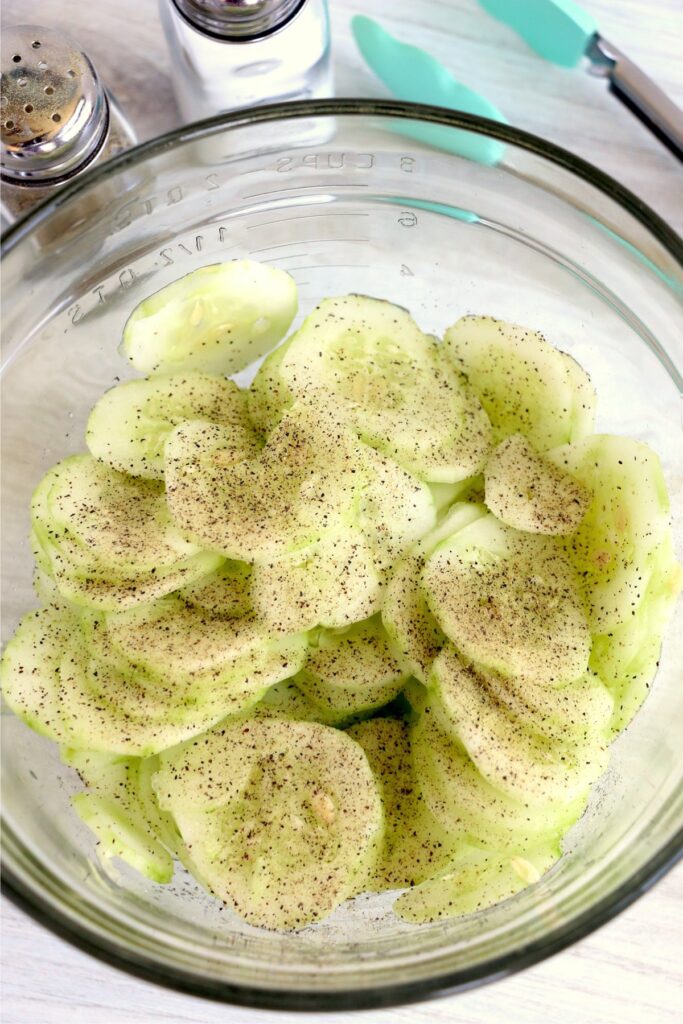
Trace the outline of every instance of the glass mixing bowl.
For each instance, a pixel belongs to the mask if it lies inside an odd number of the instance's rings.
[[[571,155],[518,130],[438,109],[375,101],[335,101],[263,108],[185,128],[130,151],[63,192],[8,234],[4,253],[3,492],[3,630],[8,637],[21,614],[34,605],[28,537],[30,491],[57,459],[83,449],[87,412],[104,390],[129,373],[116,350],[124,322],[137,301],[198,265],[247,255],[288,270],[298,281],[302,314],[326,295],[356,290],[406,305],[425,329],[437,333],[465,312],[487,313],[539,329],[588,368],[599,394],[598,428],[646,439],[662,456],[680,526],[683,501],[680,401],[683,332],[681,242],[658,217],[618,184]],[[392,917],[390,896],[359,897],[316,926],[286,936],[251,928],[210,898],[179,868],[172,885],[158,886],[125,869],[104,871],[93,854],[95,841],[68,806],[77,781],[60,763],[56,748],[7,713],[3,719],[5,885],[11,897],[46,925],[104,959],[156,981],[225,1000],[276,1007],[344,1009],[409,1001],[494,978],[550,955],[602,924],[646,889],[675,860],[681,850],[683,750],[681,743],[683,638],[680,613],[669,634],[655,686],[640,715],[614,746],[610,770],[597,787],[587,813],[570,835],[566,856],[541,883],[490,911],[417,929]]]

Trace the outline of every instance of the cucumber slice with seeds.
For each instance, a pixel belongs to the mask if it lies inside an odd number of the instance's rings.
[[[146,607],[106,615],[106,632],[111,643],[131,664],[171,683],[208,685],[220,682],[226,672],[231,673],[235,661],[254,654],[280,642],[271,639],[269,631],[256,617],[248,616],[241,619],[227,619],[188,605],[178,598],[171,596]],[[291,637],[290,641],[305,650],[305,637]]]
[[[254,566],[251,581],[251,596],[255,612],[263,622],[279,633],[307,631],[316,626],[343,628],[373,615],[379,608],[382,584],[378,571],[375,553],[361,531],[350,527],[341,533],[332,534],[304,552],[286,556],[273,562],[263,562]]]
[[[578,528],[566,542],[567,552],[578,572],[592,632],[600,634],[606,633],[630,619],[643,597],[652,571],[652,556],[665,534],[669,516],[668,497],[659,458],[646,444],[626,438],[595,434],[584,441],[549,452],[548,457],[561,469],[575,477],[592,493],[592,500]]]
[[[271,349],[286,333],[297,311],[297,294],[295,281],[285,271],[249,260],[234,260],[223,263],[200,267],[141,301],[125,324],[120,351],[137,369],[146,374],[196,370],[230,375],[244,369]]]
[[[246,394],[232,381],[220,376],[200,373],[186,373],[125,382],[107,391],[93,408],[89,418],[86,433],[86,442],[91,453],[95,458],[123,472],[152,479],[164,480],[164,445],[169,434],[176,425],[187,420],[206,420],[231,428],[246,452],[255,446],[253,431],[248,415]]]
[[[590,670],[580,679],[558,686],[541,685],[523,677],[504,677],[478,666],[477,674],[482,683],[498,703],[506,708],[527,727],[557,742],[571,742],[605,734],[612,716],[614,703],[612,696],[597,674]]]
[[[380,567],[389,568],[417,541],[435,527],[436,511],[430,488],[400,466],[394,460],[363,444],[363,456],[369,471],[368,480],[362,494],[358,519],[360,527],[368,538],[377,554]]]
[[[455,367],[466,375],[490,419],[496,444],[511,434],[522,433],[539,452],[571,440],[577,399],[575,373],[561,353],[546,341],[540,333],[490,317],[480,316],[464,316],[447,330],[444,337],[444,351]]]
[[[253,612],[252,587],[252,567],[246,563],[226,559],[214,572],[192,584],[182,587],[178,596],[187,603],[226,618],[241,618]]]
[[[581,677],[587,669],[590,647],[588,626],[580,597],[577,579],[557,540],[519,532],[498,522],[493,516],[487,516],[467,526],[439,545],[427,560],[422,579],[430,610],[446,635],[467,659],[507,675],[524,675],[540,684],[558,684]]]
[[[576,735],[571,743],[554,741],[529,727],[528,722],[511,714],[506,707],[498,702],[474,667],[463,664],[453,646],[448,643],[435,660],[430,679],[444,726],[455,733],[468,755],[482,774],[492,785],[519,800],[536,806],[574,800],[587,793],[588,787],[607,767],[607,750],[598,737],[584,738]]]
[[[465,848],[445,870],[400,896],[393,905],[394,913],[401,919],[414,924],[424,924],[476,913],[501,903],[539,881],[560,857],[561,853],[558,845],[554,844],[516,856]]]
[[[564,535],[573,533],[578,527],[590,503],[591,495],[587,488],[534,450],[520,434],[505,439],[494,451],[485,468],[485,503],[498,519],[517,530],[550,535]]]
[[[323,917],[364,886],[377,857],[384,827],[381,801],[372,772],[361,747],[342,732],[320,724],[279,719],[249,720],[216,729],[163,755],[154,783],[161,807],[172,813],[194,862],[208,887],[252,925],[281,930],[297,929]]]
[[[221,557],[208,552],[203,552],[190,559],[185,560],[170,570],[156,573],[152,571],[129,578],[113,577],[101,578],[69,573],[57,568],[54,575],[60,593],[74,605],[105,612],[123,610],[150,603],[187,585],[202,579],[220,563]]]
[[[444,829],[459,837],[465,833],[469,841],[486,848],[512,850],[520,853],[550,841],[557,841],[575,822],[583,812],[587,800],[582,796],[571,802],[564,799],[537,807],[529,802],[521,801],[494,786],[483,777],[455,738],[444,731],[441,724],[441,716],[428,706],[418,719],[411,732],[413,764],[427,807]]]
[[[421,576],[428,556],[440,542],[484,515],[486,511],[483,506],[466,503],[455,504],[442,522],[429,534],[397,565],[389,581],[381,610],[383,624],[405,663],[419,680],[425,683],[434,659],[445,642],[445,635],[429,609],[426,596],[421,584]]]
[[[294,674],[302,663],[306,645],[298,638],[284,639],[264,649],[236,659],[218,675],[196,677],[184,685],[154,677],[131,666],[124,672],[113,664],[94,658],[82,639],[74,638],[63,655],[60,665],[60,712],[68,728],[67,737],[71,745],[93,750],[147,757],[203,732],[229,715],[239,715],[258,701],[270,686]]]
[[[304,666],[296,677],[296,684],[312,701],[343,720],[351,715],[371,711],[386,704],[399,693],[408,676],[392,649],[389,638],[378,616],[340,632],[321,630],[309,650]]]
[[[412,769],[408,726],[399,719],[376,718],[353,726],[346,731],[364,750],[381,791],[385,817],[384,839],[377,863],[368,883],[368,891],[380,891],[417,885],[446,866],[451,860],[461,844],[441,827],[427,809]]]
[[[633,616],[607,634],[595,636],[591,656],[591,666],[607,686],[614,699],[614,713],[611,725],[615,734],[627,726],[645,699],[657,671],[664,634],[683,584],[683,570],[675,556],[671,532],[668,530],[652,558],[652,566],[648,586]]]
[[[44,608],[23,617],[13,637],[5,647],[0,665],[1,684],[3,697],[13,712],[35,731],[59,742],[69,740],[69,730],[62,718],[59,699],[60,685],[59,669],[65,647],[79,627],[77,619],[67,611]]]
[[[158,482],[128,476],[98,462],[89,455],[66,458],[52,470],[53,482],[48,495],[48,507],[54,523],[63,528],[82,546],[88,556],[122,575],[144,572],[173,566],[199,552],[199,548],[187,540],[173,524],[165,500],[163,486]]]
[[[298,404],[288,411],[258,457],[227,465],[221,463],[220,451],[215,455],[215,438],[220,428],[213,428],[207,445],[204,425],[189,423],[176,428],[166,444],[166,464],[167,499],[176,523],[207,546],[233,559],[251,562],[268,561],[318,542],[328,533],[352,524],[365,477],[359,443],[331,412],[313,405]]]
[[[423,334],[406,311],[388,302],[358,295],[325,299],[306,320],[264,373],[277,374],[282,384],[278,385],[278,392],[302,398],[319,391],[327,395],[365,441],[377,447],[421,479],[452,483],[478,472],[486,458],[490,435],[488,420],[475,397],[462,382],[458,374],[442,361],[435,340]]]

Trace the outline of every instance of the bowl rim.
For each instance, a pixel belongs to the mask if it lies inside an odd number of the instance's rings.
[[[2,861],[2,891],[17,907],[59,937],[108,964],[144,980],[193,995],[254,1008],[308,1011],[359,1010],[399,1005],[449,995],[507,977],[561,951],[601,927],[643,895],[683,857],[683,824],[667,843],[614,891],[548,936],[470,968],[443,971],[432,977],[397,984],[392,982],[359,991],[339,990],[314,991],[263,988],[207,978],[188,970],[164,967],[160,962],[131,951],[82,925],[76,925],[68,915],[43,897],[39,890],[27,885],[8,863]],[[0,254],[3,259],[73,196],[124,169],[190,141],[234,128],[307,117],[384,117],[419,120],[478,133],[537,155],[581,178],[613,200],[641,223],[683,269],[683,239],[648,205],[606,173],[567,150],[519,128],[440,107],[389,100],[340,98],[328,100],[307,100],[266,105],[228,113],[180,127],[138,145],[89,170],[32,209],[2,235]]]
[[[415,119],[478,133],[504,143],[508,143],[544,158],[585,180],[621,205],[651,233],[683,268],[683,237],[637,195],[608,174],[570,151],[521,128],[482,117],[438,106],[393,100],[356,98],[336,98],[325,100],[291,101],[242,109],[183,125],[123,151],[98,166],[89,169],[32,208],[2,234],[0,255],[4,257],[27,235],[73,196],[124,168],[138,164],[147,158],[198,138],[210,136],[227,127],[236,128],[274,121],[317,116],[383,116],[401,119]]]

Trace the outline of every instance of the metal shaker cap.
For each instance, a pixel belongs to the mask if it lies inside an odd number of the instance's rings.
[[[22,184],[41,184],[68,176],[91,160],[98,151],[106,135],[108,120],[108,102],[104,89],[90,60],[71,37],[59,30],[31,25],[23,25],[4,29],[1,48],[0,116],[1,161],[2,177]]]
[[[307,0],[170,0],[184,17],[196,28],[203,32],[223,40],[246,41],[267,35],[283,27],[299,10]]]

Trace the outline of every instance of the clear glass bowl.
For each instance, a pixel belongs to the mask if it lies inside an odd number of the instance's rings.
[[[34,605],[28,537],[30,492],[44,471],[61,456],[82,450],[86,414],[100,393],[129,372],[115,351],[125,319],[138,300],[196,266],[247,254],[286,269],[297,279],[303,312],[325,295],[356,290],[394,300],[408,307],[425,329],[438,333],[465,312],[487,313],[536,327],[590,370],[599,396],[599,427],[649,441],[663,458],[680,527],[683,493],[680,399],[683,331],[681,241],[657,216],[615,182],[571,155],[522,132],[464,115],[390,102],[336,101],[263,108],[186,128],[129,152],[57,196],[9,234],[4,253],[3,491],[3,631],[8,637],[21,614]],[[680,614],[672,625],[653,692],[633,724],[614,746],[611,767],[570,839],[566,856],[538,885],[494,909],[469,918],[416,928],[392,918],[390,896],[359,897],[322,923],[288,936],[250,928],[208,896],[180,868],[171,886],[157,886],[125,870],[105,874],[93,854],[93,839],[68,806],[76,781],[60,763],[55,748],[8,714],[3,717],[5,884],[10,895],[48,926],[104,959],[148,978],[225,1000],[276,1007],[344,1009],[409,1001],[498,977],[555,952],[598,926],[642,893],[675,860],[681,850],[683,750],[681,743],[683,638]],[[487,139],[499,142],[498,163],[480,163],[465,155]],[[427,124],[440,125],[438,139],[425,137]]]

